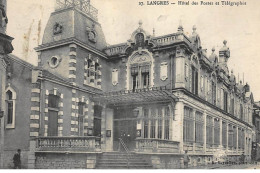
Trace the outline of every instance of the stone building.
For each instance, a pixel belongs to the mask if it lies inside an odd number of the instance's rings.
[[[260,160],[260,113],[259,115],[260,111],[260,102],[255,102],[254,107],[253,118],[253,122],[255,135],[254,135],[255,137],[253,142],[252,153],[252,158],[255,160]]]
[[[23,136],[25,141],[22,145],[24,154],[27,159],[23,166],[27,168],[115,168],[119,163],[104,163],[104,158],[108,158],[126,151],[127,155],[143,157],[147,162],[140,166],[159,168],[181,168],[183,164],[183,155],[186,150],[191,157],[190,166],[210,164],[214,162],[235,162],[244,151],[249,161],[251,157],[253,97],[248,84],[244,85],[236,79],[232,72],[230,74],[227,63],[231,53],[225,41],[217,56],[213,47],[211,56],[206,56],[206,50],[201,47],[201,41],[194,25],[191,37],[185,35],[183,27],[179,26],[176,33],[155,37],[144,30],[141,21],[129,40],[121,44],[107,46],[101,25],[97,19],[97,10],[91,5],[89,0],[57,0],[56,10],[52,13],[46,26],[42,44],[35,49],[38,53],[38,67],[29,66],[25,69],[31,72],[27,81],[31,80],[30,86],[24,86],[28,91],[23,93],[23,88],[17,88],[16,94],[26,94],[25,107],[29,107],[30,112],[23,112],[23,120],[17,121],[14,130],[15,135],[9,135],[8,140],[14,142],[17,136]],[[23,131],[18,129],[20,123],[24,126]],[[136,168],[138,163],[130,168]],[[10,148],[14,144],[8,143]],[[18,59],[12,56],[12,60]]]
[[[5,108],[5,96],[6,76],[6,69],[8,62],[7,54],[12,53],[13,49],[11,42],[14,39],[7,35],[6,34],[6,28],[8,21],[8,19],[6,13],[6,0],[0,0],[0,99],[0,148],[0,168],[3,167],[3,162],[4,154],[3,156],[4,145],[5,119],[4,114],[6,113]]]

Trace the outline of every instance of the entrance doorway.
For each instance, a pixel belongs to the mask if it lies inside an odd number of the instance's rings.
[[[134,117],[133,113],[133,109],[117,109],[119,110],[115,111],[114,122],[114,150],[116,151],[120,151],[124,152],[125,150],[121,144],[120,146],[120,142],[119,138],[121,138],[126,145],[127,147],[130,151],[135,149],[136,130],[136,117]]]

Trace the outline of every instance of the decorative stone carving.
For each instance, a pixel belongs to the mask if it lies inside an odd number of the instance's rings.
[[[53,28],[53,35],[61,34],[63,30],[63,27],[60,23],[56,22]]]
[[[116,86],[118,83],[118,70],[117,69],[113,69],[112,72],[112,85]]]
[[[88,27],[88,25],[86,29],[88,40],[94,43],[96,42],[96,37],[97,35],[95,31],[95,25],[93,22],[92,27]]]
[[[164,81],[168,78],[168,72],[167,74],[168,70],[168,66],[167,62],[163,62],[162,64],[161,62],[160,71],[160,79]]]

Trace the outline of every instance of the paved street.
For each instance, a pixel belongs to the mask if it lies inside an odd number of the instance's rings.
[[[247,164],[235,165],[227,164],[229,165],[217,164],[204,166],[192,167],[188,168],[191,169],[260,169],[260,162],[256,163],[258,164]]]

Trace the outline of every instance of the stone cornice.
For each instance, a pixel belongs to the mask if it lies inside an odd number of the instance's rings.
[[[102,52],[99,50],[95,49],[95,48],[90,46],[85,43],[80,41],[77,39],[73,37],[71,38],[64,39],[62,40],[56,41],[49,43],[38,46],[40,47],[35,48],[36,52],[47,50],[52,48],[56,48],[57,47],[71,44],[75,44],[83,48],[93,52],[98,55],[104,58],[105,59],[107,59],[107,55],[106,55]]]

